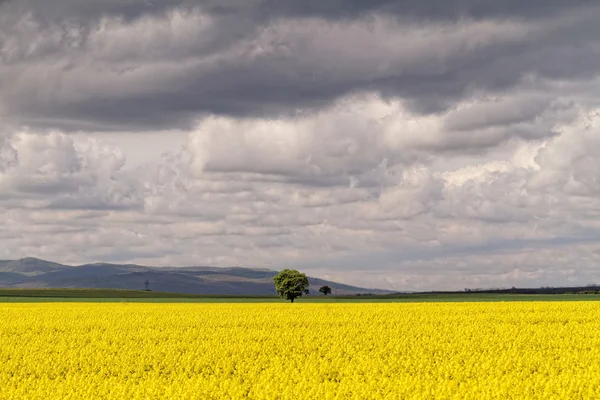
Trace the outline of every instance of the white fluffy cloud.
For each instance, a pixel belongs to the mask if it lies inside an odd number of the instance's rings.
[[[43,134],[27,132],[20,132],[4,138],[0,145],[0,153],[3,157],[0,173],[0,188],[5,207],[60,208],[93,208],[134,207],[140,202],[136,198],[135,182],[120,172],[125,163],[125,157],[119,150],[102,145],[95,140],[79,141],[63,133],[53,132]]]

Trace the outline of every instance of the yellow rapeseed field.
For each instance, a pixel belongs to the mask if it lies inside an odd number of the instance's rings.
[[[431,303],[267,304],[46,303],[24,304],[0,304],[0,399],[387,399],[600,399],[600,302],[513,302],[507,303]]]

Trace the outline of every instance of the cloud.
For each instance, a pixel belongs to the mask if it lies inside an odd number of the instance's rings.
[[[72,263],[113,260],[161,265],[210,264],[281,268],[292,266],[347,282],[402,290],[595,282],[600,228],[597,199],[600,194],[599,149],[598,6],[591,1],[533,0],[526,3],[513,1],[328,1],[115,1],[94,2],[22,0],[0,4],[0,221],[2,225],[0,258],[34,256]]]
[[[119,151],[92,140],[78,143],[64,133],[54,132],[43,134],[21,132],[4,139],[0,144],[0,154],[4,155],[0,171],[0,186],[2,193],[0,199],[4,199],[8,208],[25,206],[18,199],[26,200],[25,203],[34,208],[93,208],[134,207],[137,201],[133,189],[135,183],[120,172],[125,163],[124,155]]]
[[[101,4],[90,2],[83,3],[75,0],[62,0],[51,6],[41,0],[25,0],[11,3],[12,7],[22,10],[32,10],[40,16],[49,19],[60,19],[66,16],[70,18],[94,19],[102,15],[122,16],[128,20],[132,20],[146,14],[159,13],[169,9],[197,7],[215,15],[239,14],[246,15],[260,21],[276,18],[320,17],[333,20],[342,19],[352,19],[371,14],[384,14],[403,15],[418,18],[454,20],[466,16],[478,18],[511,17],[538,18],[551,16],[571,10],[596,5],[593,0],[532,0],[526,3],[511,0],[500,2],[489,0],[464,0],[430,1],[406,0],[400,3],[392,0],[376,0],[365,2],[358,0],[340,0],[324,2],[313,0],[304,1],[300,3],[293,0],[132,0],[125,1],[107,0]]]
[[[507,100],[474,100],[440,116],[421,116],[413,114],[398,102],[387,102],[374,95],[348,98],[318,113],[292,119],[242,119],[215,117],[200,122],[178,153],[165,154],[161,160],[127,171],[123,154],[102,142],[56,132],[42,135],[25,131],[4,139],[3,152],[11,155],[0,180],[5,196],[0,204],[13,215],[4,223],[12,233],[9,242],[26,254],[73,262],[112,260],[165,265],[200,264],[304,267],[325,274],[339,274],[338,269],[347,270],[346,282],[380,284],[400,290],[405,283],[413,288],[443,287],[438,278],[413,281],[424,264],[448,266],[442,274],[457,274],[456,282],[447,276],[446,287],[490,283],[497,272],[483,272],[490,264],[467,261],[478,254],[518,254],[532,242],[543,249],[553,247],[556,239],[593,244],[600,227],[593,202],[599,188],[594,177],[599,122],[595,111],[577,114],[572,109],[561,118],[551,111],[553,101],[541,100],[516,120]],[[449,125],[457,132],[483,135],[502,125],[507,136],[483,152],[467,136],[454,136],[443,158],[457,161],[457,168],[430,154],[440,150]],[[498,281],[517,285],[532,282],[535,277],[510,273],[510,264],[498,264],[508,272]],[[512,122],[545,132],[529,137],[507,127]],[[470,110],[490,108],[498,103],[486,125]],[[57,239],[44,244],[50,231]],[[381,277],[363,280],[372,272]],[[363,278],[348,281],[362,271]]]
[[[588,0],[577,1],[561,0],[533,0],[526,3],[513,0],[499,2],[491,0],[480,1],[468,0],[429,1],[410,0],[401,2],[390,0],[377,0],[366,2],[358,0],[347,0],[323,2],[316,0],[310,0],[299,3],[292,0],[268,0],[261,2],[261,10],[268,11],[275,15],[284,16],[322,16],[333,19],[338,18],[352,18],[371,13],[382,13],[431,19],[448,19],[453,20],[466,16],[470,16],[478,18],[503,17],[522,17],[537,18],[544,17],[571,9],[594,5],[594,1]]]
[[[596,73],[595,26],[598,9],[569,7],[565,2],[555,2],[544,8],[543,17],[527,20],[534,6],[502,7],[464,2],[464,18],[421,19],[415,5],[408,4],[403,19],[383,11],[391,4],[383,2],[369,11],[369,18],[360,17],[361,13],[340,19],[333,16],[335,9],[353,10],[352,3],[341,2],[339,7],[306,6],[315,12],[305,12],[292,5],[252,2],[232,2],[219,8],[213,3],[157,3],[153,6],[134,2],[108,2],[101,14],[96,6],[75,6],[60,19],[38,2],[7,8],[0,30],[2,63],[0,67],[0,113],[13,122],[35,127],[69,130],[132,130],[192,128],[201,117],[214,114],[233,117],[293,116],[298,112],[312,112],[353,93],[374,92],[391,99],[401,99],[414,111],[425,113],[444,111],[477,92],[502,92],[531,79],[585,79]],[[257,18],[258,10],[272,10],[273,18]],[[548,10],[563,11],[558,17]],[[451,4],[451,11],[462,8]]]

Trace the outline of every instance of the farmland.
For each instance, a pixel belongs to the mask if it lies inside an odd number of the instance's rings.
[[[600,352],[600,303],[591,301],[563,302],[541,302],[321,303],[276,304],[108,303],[59,302],[39,303],[0,303],[0,399],[162,399],[223,398],[286,399],[307,398],[340,399],[389,398],[442,399],[519,398],[593,398],[600,388],[600,365],[596,362]]]
[[[26,289],[0,288],[0,303],[15,302],[109,302],[180,303],[281,303],[286,301],[274,295],[217,295],[195,294],[133,290],[98,289],[75,289],[71,288],[47,289]],[[499,302],[524,301],[581,301],[600,300],[600,295],[590,294],[583,295],[575,294],[521,294],[499,293],[441,293],[416,293],[402,294],[347,296],[308,296],[297,299],[297,302],[308,303],[335,303],[374,302],[378,303],[397,302]]]

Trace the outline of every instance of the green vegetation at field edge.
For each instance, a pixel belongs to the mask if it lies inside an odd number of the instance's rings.
[[[162,302],[169,303],[176,302],[225,303],[238,302],[242,303],[269,302],[286,302],[275,296],[257,296],[205,295],[197,295],[178,293],[107,289],[0,289],[0,302]],[[571,301],[600,300],[600,295],[588,294],[584,295],[568,294],[542,295],[532,294],[479,294],[475,293],[453,294],[421,294],[381,295],[353,296],[309,296],[296,300],[301,303],[331,303],[362,302],[491,302],[514,301]]]

